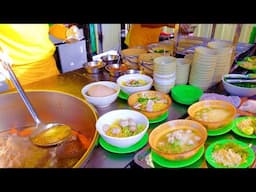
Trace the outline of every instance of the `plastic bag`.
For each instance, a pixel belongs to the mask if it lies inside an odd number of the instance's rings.
[[[248,112],[252,113],[256,113],[256,100],[248,99],[250,100],[248,100],[241,104],[241,107],[240,105],[239,110]]]
[[[67,29],[66,34],[66,41],[71,42],[81,40],[83,37],[83,35],[79,29],[76,25],[73,25]]]

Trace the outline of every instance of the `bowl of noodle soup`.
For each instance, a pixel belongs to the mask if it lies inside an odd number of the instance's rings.
[[[189,107],[187,111],[191,119],[197,121],[202,124],[208,129],[211,130],[215,130],[223,127],[227,125],[232,122],[236,115],[237,110],[236,109],[232,104],[226,101],[220,100],[203,100],[193,104]]]
[[[184,119],[179,119],[177,120],[172,120],[164,123],[153,129],[149,136],[149,144],[152,150],[160,156],[168,160],[184,160],[189,158],[196,154],[204,145],[207,138],[207,131],[205,127],[201,124],[196,121]]]
[[[141,91],[131,94],[128,98],[128,104],[131,108],[132,109],[138,111],[142,113],[150,120],[155,119],[167,112],[172,103],[172,101],[169,95],[162,92],[151,90],[147,90],[149,91]]]

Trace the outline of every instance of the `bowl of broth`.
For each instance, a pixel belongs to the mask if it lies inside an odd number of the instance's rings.
[[[203,100],[193,104],[189,107],[187,111],[191,119],[199,122],[204,125],[207,129],[212,130],[216,129],[221,128],[229,124],[235,118],[237,110],[236,109],[232,104],[226,101],[218,100]]]
[[[153,129],[149,136],[149,144],[152,150],[160,156],[168,160],[184,160],[189,158],[196,154],[204,145],[207,138],[207,131],[205,127],[197,121],[184,119],[180,119],[176,120],[172,120],[164,123]]]
[[[155,119],[167,112],[172,103],[172,101],[169,95],[162,92],[152,90],[148,90],[146,91],[139,91],[131,94],[128,98],[128,104],[131,108],[132,109],[138,111],[142,113],[150,120]]]

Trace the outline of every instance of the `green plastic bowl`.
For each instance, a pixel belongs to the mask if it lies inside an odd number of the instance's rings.
[[[203,90],[201,88],[191,85],[175,85],[171,90],[171,96],[173,100],[179,103],[187,105],[190,105],[198,101],[202,95],[203,94]]]

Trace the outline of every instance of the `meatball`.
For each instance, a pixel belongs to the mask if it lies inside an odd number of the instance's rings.
[[[135,132],[137,129],[137,127],[135,126],[130,126],[129,129],[131,132]]]
[[[117,135],[121,133],[121,130],[118,126],[117,128],[113,128],[112,130],[112,134]]]
[[[119,121],[119,124],[121,127],[125,127],[129,125],[128,119],[124,119],[126,120],[122,119]]]
[[[129,126],[136,126],[136,123],[133,119],[129,118],[128,120]]]

